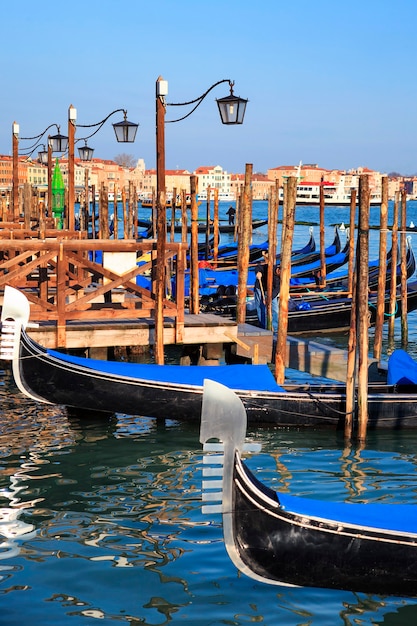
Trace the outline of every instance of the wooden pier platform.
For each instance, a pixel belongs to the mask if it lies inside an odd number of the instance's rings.
[[[122,319],[81,321],[77,320],[68,321],[66,325],[67,349],[84,349],[105,348],[117,346],[148,346],[154,343],[155,324],[153,318],[138,318],[130,320]],[[184,345],[197,344],[216,344],[236,341],[238,329],[235,322],[214,314],[202,314],[195,315],[186,314],[184,320]],[[42,345],[50,349],[56,349],[56,322],[40,322],[38,326],[28,328],[28,332],[33,339]],[[175,345],[175,319],[164,317],[164,345]]]

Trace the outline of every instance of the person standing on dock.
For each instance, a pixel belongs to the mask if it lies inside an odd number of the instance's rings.
[[[228,215],[229,219],[229,225],[234,225],[236,211],[234,207],[232,206],[231,205],[226,213]]]
[[[267,254],[264,254],[264,262],[257,265],[255,269],[255,273],[256,279],[254,287],[254,296],[259,326],[265,329],[267,326],[266,303],[267,295],[268,271]],[[272,308],[272,328],[273,332],[277,332],[278,328],[278,298],[280,290],[280,265],[275,265],[274,269],[271,298]]]

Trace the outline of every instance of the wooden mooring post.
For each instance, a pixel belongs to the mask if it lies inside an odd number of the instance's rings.
[[[211,189],[209,185],[207,188],[206,211],[205,235],[205,260],[208,261],[210,254],[209,246],[211,227]]]
[[[325,206],[324,191],[323,184],[320,185],[319,210],[319,221],[320,237],[319,235],[320,249],[319,251],[320,255],[320,286],[321,284],[324,288],[326,284],[326,269],[325,246]]]
[[[295,218],[297,179],[296,177],[289,177],[284,186],[284,197],[282,227],[281,268],[281,284],[279,298],[279,316],[277,337],[275,359],[275,376],[278,384],[283,384],[285,377],[285,369],[286,349],[288,322],[288,313],[289,287],[291,275],[291,257]]]
[[[379,360],[381,356],[382,344],[383,326],[385,311],[386,279],[386,249],[388,217],[388,179],[385,175],[382,179],[382,193],[380,213],[379,246],[379,266],[377,303],[374,340],[373,357]]]
[[[357,329],[356,310],[357,302],[356,275],[352,273],[351,312],[348,343],[346,382],[346,409],[344,434],[346,441],[350,440],[352,436],[353,424],[353,419],[355,411],[355,401],[356,391],[355,387],[356,375],[356,371]]]
[[[349,233],[349,249],[348,272],[348,290],[351,295],[353,292],[353,280],[354,260],[355,238],[355,217],[356,209],[357,193],[356,189],[352,189],[351,192],[350,210]]]
[[[392,236],[391,247],[391,265],[392,269],[391,274],[389,307],[388,316],[388,353],[390,353],[393,348],[395,325],[395,315],[397,303],[396,299],[397,285],[397,274],[396,270],[398,259],[398,221],[399,199],[399,191],[395,192],[393,212]]]
[[[214,233],[213,250],[213,260],[216,267],[218,257],[219,235],[219,192],[218,188],[214,188],[214,201],[213,224]]]
[[[407,283],[407,263],[406,259],[407,255],[407,235],[406,231],[407,215],[407,193],[405,188],[401,192],[401,197],[400,244],[401,260],[400,264],[401,272],[401,345],[402,349],[406,350],[408,343],[408,322]]]
[[[368,380],[369,312],[368,299],[369,285],[368,281],[369,265],[369,210],[370,206],[369,179],[367,175],[361,175],[359,186],[359,216],[357,242],[357,340],[358,364],[358,441],[365,441],[368,421]]]
[[[199,285],[198,262],[198,216],[197,193],[197,177],[194,175],[190,177],[191,205],[191,246],[190,281],[190,313],[197,314],[199,313]]]
[[[246,319],[246,303],[249,259],[249,248],[252,231],[252,210],[251,187],[251,181],[253,168],[253,164],[246,164],[245,171],[245,181],[243,195],[243,201],[240,206],[239,217],[238,240],[238,282],[237,305],[237,323],[244,323]]]
[[[277,183],[274,188],[271,188],[271,192],[268,203],[268,261],[267,284],[267,298],[266,302],[267,312],[266,318],[267,322],[267,329],[272,331],[272,298],[271,298],[273,287],[273,276],[276,264],[277,244],[277,230],[278,218],[279,196],[279,188]]]

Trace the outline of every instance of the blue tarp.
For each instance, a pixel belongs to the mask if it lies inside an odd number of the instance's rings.
[[[48,354],[60,360],[93,370],[118,376],[153,382],[182,384],[188,386],[197,386],[202,387],[205,379],[210,379],[220,383],[232,389],[264,391],[285,391],[277,384],[271,371],[267,365],[230,365],[208,366],[201,365],[191,366],[145,364],[98,360],[69,355],[52,350],[47,350]]]
[[[410,385],[417,384],[417,364],[404,350],[395,350],[389,358],[388,363],[388,367],[387,380],[388,384],[393,384]]]
[[[286,510],[294,512],[300,515],[317,517],[317,518],[383,530],[417,533],[417,507],[413,504],[407,505],[391,504],[361,504],[316,500],[278,493],[280,504]]]

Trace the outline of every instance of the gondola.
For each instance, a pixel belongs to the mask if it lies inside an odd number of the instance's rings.
[[[294,335],[301,333],[331,331],[349,328],[351,315],[351,298],[347,297],[327,296],[320,299],[320,293],[310,293],[308,297],[292,298],[289,302],[287,333]],[[201,298],[201,308],[203,312],[219,314],[232,319],[236,319],[236,292],[227,287],[224,291],[219,290],[219,295],[214,298]],[[407,283],[407,311],[411,312],[417,309],[417,280]],[[376,321],[377,303],[377,294],[371,294],[368,301],[369,311],[369,326],[374,326]],[[257,316],[253,299],[246,304],[246,322],[257,324]],[[401,289],[397,288],[394,317],[399,318],[402,313],[402,306]],[[390,316],[390,294],[387,290],[385,298],[384,321],[388,320]]]
[[[295,275],[297,271],[296,268],[299,266],[305,266],[314,263],[320,262],[320,251],[313,250],[301,251],[297,254],[292,256],[291,261],[291,265],[293,269],[292,274]],[[325,249],[324,255],[325,259],[330,259],[336,255],[339,255],[341,252],[346,253],[349,248],[349,230],[347,230],[347,237],[345,246],[342,252],[342,248],[338,227],[335,227],[334,238],[331,244],[327,247]],[[277,263],[280,263],[281,258],[281,254],[277,254]]]
[[[316,246],[312,228],[310,228],[310,238],[307,244],[303,248],[292,251],[291,258],[291,265],[293,269],[293,274],[297,274],[296,266],[305,266],[312,263],[316,263],[320,261],[320,252],[316,252]],[[237,264],[237,244],[226,244],[219,249],[218,256],[218,266]],[[268,251],[268,241],[261,244],[251,245],[249,251],[249,263],[253,263],[262,260],[262,255]],[[325,250],[325,258],[330,259],[341,252],[341,245],[340,236],[337,228],[335,228],[335,233],[333,241]],[[281,253],[276,254],[276,263],[279,264],[281,259]],[[347,248],[346,245],[344,254]]]
[[[227,223],[219,223],[219,233],[233,233],[235,230],[235,225],[231,225]],[[258,219],[252,221],[252,229],[256,229],[266,225],[268,222],[265,220]],[[199,222],[198,227],[198,233],[205,233],[207,230],[207,226],[205,222]],[[180,222],[175,222],[174,227],[174,233],[182,233],[182,226]],[[150,220],[142,220],[138,220],[139,226],[146,228],[151,224]],[[167,230],[170,230],[171,226],[171,222],[167,221]],[[187,232],[191,233],[191,226],[189,223],[187,226]],[[214,225],[210,224],[210,231],[213,232],[213,226]]]
[[[218,247],[217,262],[217,266],[224,265],[237,265],[238,249],[238,244],[235,242],[224,244]],[[293,250],[291,255],[293,259],[301,257],[305,258],[316,250],[316,245],[312,226],[309,228],[310,234],[307,244],[301,248]],[[268,240],[260,244],[251,244],[249,247],[249,263],[255,263],[262,259],[264,254],[268,252]],[[280,260],[280,254],[277,255],[277,260]]]
[[[199,292],[200,296],[207,295],[213,295],[220,285],[237,287],[238,283],[238,272],[237,268],[217,268],[205,267],[200,269],[199,274]],[[299,287],[300,279],[307,276],[311,280],[315,272],[321,268],[320,259],[301,265],[296,264],[291,266],[291,279],[290,286]],[[326,268],[329,273],[344,265],[348,262],[349,254],[349,245],[347,244],[338,254],[334,254],[325,258]],[[249,289],[253,289],[255,283],[256,277],[255,265],[251,265],[248,270],[247,285]],[[190,292],[190,272],[185,273],[185,296],[188,296]],[[175,277],[172,280],[172,289],[175,294]]]
[[[235,230],[235,225],[231,225],[227,223],[219,223],[218,229],[220,233],[233,233]],[[256,229],[266,225],[268,220],[262,220],[258,219],[252,221],[252,229]],[[207,231],[207,224],[204,222],[200,222],[198,225],[198,232],[203,233]],[[175,222],[174,229],[175,233],[182,233],[182,224],[179,222]],[[191,226],[189,223],[187,226],[187,232],[191,232]],[[169,222],[167,222],[167,229],[169,230],[171,227]],[[212,232],[213,228],[212,223],[209,227]]]
[[[325,426],[343,429],[345,415],[346,399],[345,386],[341,384],[294,384],[278,385],[268,365],[239,364],[235,365],[203,366],[159,365],[97,360],[75,356],[42,347],[28,335],[29,303],[25,294],[6,285],[2,313],[2,327],[0,359],[12,361],[14,379],[20,391],[35,400],[69,407],[70,411],[79,410],[101,414],[120,413],[186,421],[200,420],[204,378],[211,378],[234,389],[244,403],[251,423],[293,427],[312,427]],[[368,429],[397,429],[417,427],[417,385],[391,379],[389,384],[376,383],[368,387]],[[387,369],[395,360],[396,350],[390,358]]]
[[[203,512],[212,515],[218,512],[222,513],[224,541],[229,557],[238,570],[256,581],[274,585],[316,587],[385,595],[417,596],[417,506],[404,504],[362,504],[316,500],[277,492],[256,478],[242,458],[245,449],[259,452],[259,446],[247,446],[245,442],[247,418],[243,404],[233,391],[208,379],[204,388],[200,440],[204,444],[205,454],[203,466]]]
[[[337,292],[331,293],[331,284],[326,289],[326,295],[322,296],[320,291],[308,291],[302,295],[293,296],[289,301],[288,320],[288,333],[292,334],[338,330],[348,328],[350,324],[351,308],[351,299],[347,296],[338,297]],[[201,308],[202,312],[215,313],[235,320],[237,298],[235,289],[229,286],[219,287],[215,293],[205,293],[201,299]],[[410,243],[407,250],[406,268],[407,274],[407,309],[409,313],[417,309],[417,280],[408,280],[414,275],[416,268],[415,256]],[[369,298],[370,326],[374,325],[376,320],[377,292],[371,291]],[[247,301],[246,308],[246,322],[257,324],[257,316],[253,298]],[[395,317],[400,317],[402,312],[401,288],[397,287]],[[384,309],[385,317],[386,322],[390,315],[390,293],[387,288]],[[392,264],[387,258],[386,280],[387,284],[391,277]],[[369,290],[375,290],[374,278],[374,272],[369,271]],[[298,279],[292,279],[290,287],[298,292]],[[400,279],[401,269],[400,262],[397,266],[397,275]]]
[[[347,269],[343,266],[326,273],[326,288],[342,288],[347,289],[348,282],[348,274]],[[379,259],[376,259],[369,262],[368,278],[368,282],[370,290],[376,290],[378,286],[378,281],[380,272]],[[411,237],[407,237],[406,246],[406,266],[407,278],[411,278],[414,273],[416,268],[416,264],[411,242]],[[294,276],[291,282],[291,287],[303,289],[307,289],[314,288],[315,284],[313,277],[307,276]],[[386,280],[391,279],[392,267],[392,249],[386,254]],[[397,277],[401,277],[401,260],[398,253],[397,272]]]

